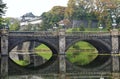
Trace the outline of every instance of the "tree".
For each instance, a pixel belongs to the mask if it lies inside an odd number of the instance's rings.
[[[5,12],[5,10],[4,10],[6,6],[7,5],[3,3],[2,0],[0,0],[0,28],[4,28],[2,26],[3,21],[4,21],[2,17],[2,16]]]
[[[41,25],[43,30],[46,30],[53,27],[55,23],[56,25],[60,20],[64,19],[64,15],[66,7],[58,6],[54,6],[50,11],[46,12],[44,12],[41,16],[43,21]]]
[[[60,6],[55,6],[48,12],[51,12],[53,14],[57,14],[64,15],[64,14],[66,7]]]
[[[120,0],[69,0],[68,2],[68,6],[65,13],[65,16],[70,19],[73,20],[73,19],[78,20],[83,19],[90,20],[94,20],[99,21],[98,24],[104,23],[102,24],[109,25],[107,24],[109,20],[109,24],[111,21],[110,22],[111,18],[111,17],[110,13],[111,14],[108,10],[112,11],[110,12],[115,11],[115,12],[113,12],[117,15],[115,16],[120,16],[120,7],[119,4],[120,4]],[[119,19],[119,17],[116,19],[118,23],[120,22]],[[116,12],[116,11],[119,11],[119,12]],[[118,9],[119,9],[119,10],[116,10]]]
[[[19,30],[20,26],[20,21],[18,19],[14,18],[6,17],[8,18],[4,18],[4,22],[5,21],[8,26],[9,24],[9,29],[11,30],[15,30],[13,31],[18,30]]]
[[[75,10],[75,6],[76,0],[69,0],[67,6],[66,10],[65,11],[65,18],[72,19],[73,14]]]
[[[52,16],[53,15],[49,12],[45,12],[40,16],[42,17],[41,30],[45,30],[49,29],[51,25],[50,20]]]
[[[3,3],[2,0],[0,0],[0,17],[5,13],[4,8],[5,10],[6,4]]]
[[[98,19],[101,23],[104,23],[107,27],[109,30],[111,27],[112,19],[111,18],[113,12],[115,14],[117,18],[116,19],[118,23],[118,17],[119,19],[118,14],[120,14],[119,12],[117,12],[118,7],[120,7],[120,6],[118,6],[120,2],[120,0],[99,0],[102,2],[99,2],[99,6],[101,3],[101,7],[98,6],[99,10],[100,9],[102,10],[100,11],[95,12],[97,13]]]
[[[92,19],[94,19],[94,17],[97,18],[95,17],[93,12],[90,12],[90,9],[88,8],[90,4],[90,1],[86,0],[69,0],[68,3],[68,5],[65,12],[65,17],[71,20],[76,19],[77,20],[84,19],[88,19],[88,17]],[[92,16],[92,17],[91,18],[91,16]]]

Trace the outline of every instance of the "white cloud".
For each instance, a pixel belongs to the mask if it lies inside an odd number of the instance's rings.
[[[32,12],[36,15],[40,15],[44,12],[45,12],[49,10],[54,6],[56,5],[67,6],[67,4],[68,0],[3,0],[3,2],[7,3],[7,7],[8,7],[6,14],[7,17],[19,17],[24,14],[30,12]]]

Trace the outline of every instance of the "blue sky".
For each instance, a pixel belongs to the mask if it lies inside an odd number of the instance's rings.
[[[8,8],[6,12],[5,17],[19,17],[26,13],[31,12],[33,12],[33,14],[38,15],[38,16],[42,14],[44,12],[45,12],[49,11],[52,7],[56,5],[67,6],[67,4],[68,0],[3,0],[4,3],[7,3],[7,6]]]

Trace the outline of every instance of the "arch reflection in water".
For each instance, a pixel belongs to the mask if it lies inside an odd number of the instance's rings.
[[[31,67],[35,67],[40,66],[44,64],[51,59],[52,55],[52,51],[49,49],[50,48],[46,46],[46,45],[39,42],[33,41],[26,41],[28,42],[24,42],[14,47],[9,54],[10,59],[11,59],[18,65],[22,66],[23,67],[28,67],[26,66]]]
[[[57,74],[52,74],[54,75],[29,75],[17,76],[9,76],[9,79],[58,79],[59,78]]]
[[[96,48],[90,44],[84,41],[80,41],[78,42],[73,45],[68,49],[66,55],[67,53],[67,57],[68,61],[69,61],[74,64],[78,66],[83,66],[88,64],[94,60],[98,55],[98,52]]]
[[[90,69],[100,69],[104,67],[108,64],[109,64],[111,60],[110,57],[110,52],[111,50],[109,45],[108,47],[108,45],[103,42],[105,41],[100,41],[99,39],[97,40],[81,40],[79,43],[77,40],[78,43],[75,42],[73,46],[72,45],[70,49],[69,47],[69,50],[73,48],[79,49],[80,51],[79,53],[75,53],[71,52],[72,53],[68,52],[67,55],[67,59],[72,63],[78,66],[83,69],[89,70]],[[86,51],[88,52],[84,51],[87,49],[89,49],[93,51],[89,52],[88,51],[88,50]],[[81,51],[81,49],[84,50],[82,49],[86,49],[83,51]],[[76,56],[73,54],[77,54]]]

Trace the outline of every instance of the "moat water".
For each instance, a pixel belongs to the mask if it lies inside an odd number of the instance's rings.
[[[59,76],[59,75],[54,74],[52,75],[43,75],[45,76],[37,75],[30,75],[16,76],[9,76],[9,79],[60,79]],[[113,79],[110,77],[109,76],[105,77],[101,76],[103,75],[99,76],[93,75],[95,76],[66,76],[66,78],[64,79]]]
[[[29,76],[12,76],[8,78],[11,79],[59,79],[59,77],[53,77],[55,76],[48,77],[44,77],[31,75]],[[111,78],[98,77],[94,78],[96,77],[75,77],[69,78],[71,77],[66,77],[66,79],[109,79]]]

